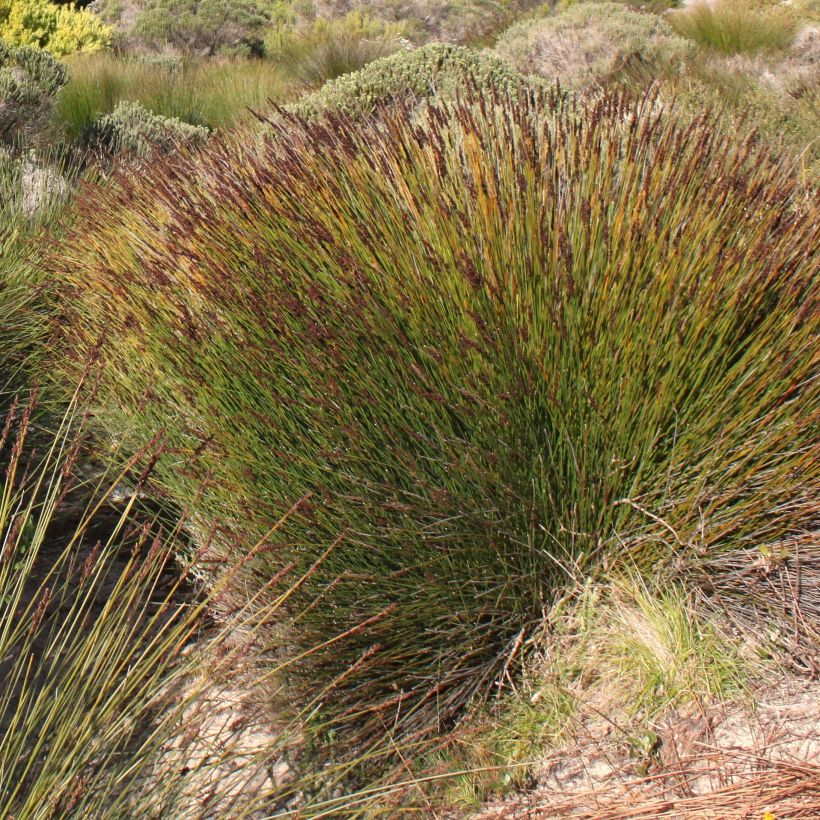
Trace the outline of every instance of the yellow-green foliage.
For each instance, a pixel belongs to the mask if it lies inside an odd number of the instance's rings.
[[[56,117],[71,138],[81,138],[100,115],[110,114],[124,99],[134,101],[155,114],[214,129],[227,127],[253,119],[252,111],[263,111],[271,101],[285,102],[293,84],[279,67],[269,61],[238,58],[234,60],[161,58],[152,56],[136,57],[119,56],[108,51],[89,55],[77,55],[68,60],[69,73],[68,82],[57,97]]]
[[[113,29],[103,24],[92,12],[70,6],[57,6],[45,0],[0,0],[0,38],[16,45],[25,45],[43,49],[56,56],[63,56],[77,52],[91,52],[109,46]]]

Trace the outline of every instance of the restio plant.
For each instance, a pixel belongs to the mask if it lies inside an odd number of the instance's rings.
[[[4,414],[19,392],[28,392],[31,372],[36,369],[33,363],[34,353],[45,349],[47,339],[52,335],[51,318],[45,297],[48,286],[41,267],[39,253],[34,252],[33,237],[55,218],[63,203],[71,181],[67,170],[58,158],[32,150],[22,155],[0,148],[0,414]]]
[[[771,583],[800,571],[799,605],[808,624],[820,614],[816,588],[818,382],[815,378],[820,218],[787,171],[749,141],[717,133],[708,120],[677,120],[650,97],[631,104],[625,95],[604,94],[588,106],[555,91],[481,89],[469,83],[457,100],[420,108],[397,104],[371,118],[276,116],[262,145],[215,141],[195,156],[171,157],[103,188],[86,190],[75,226],[46,270],[65,284],[66,341],[53,365],[71,380],[91,350],[98,356],[94,416],[111,438],[134,452],[160,428],[172,448],[156,462],[156,490],[191,512],[203,573],[252,553],[225,603],[235,605],[289,568],[304,581],[281,591],[284,613],[267,633],[272,652],[288,657],[287,700],[311,714],[305,729],[336,759],[418,741],[455,721],[466,705],[491,696],[499,677],[514,676],[546,608],[566,580],[624,567],[693,586],[737,611],[784,617]],[[760,560],[763,548],[778,558],[767,568]]]
[[[86,141],[91,146],[113,154],[129,154],[139,157],[147,157],[156,151],[169,152],[187,145],[192,146],[200,144],[207,138],[209,132],[207,128],[186,123],[176,118],[170,118],[152,113],[134,101],[123,101],[116,106],[112,113],[101,116],[86,133]]]
[[[29,46],[45,50],[58,57],[78,52],[93,52],[106,47],[111,43],[112,29],[103,23],[90,11],[71,5],[57,5],[47,0],[0,0],[0,38],[13,45]]]
[[[402,47],[401,41],[406,33],[401,25],[384,23],[361,13],[352,12],[343,18],[329,21],[321,19],[302,29],[286,25],[276,29],[265,39],[265,52],[267,57],[285,70],[292,77],[304,86],[316,88],[328,81],[360,69],[376,59],[390,55]]]
[[[496,52],[522,73],[535,74],[575,90],[581,90],[616,80],[634,70],[656,74],[679,67],[691,52],[689,44],[673,32],[669,25],[657,16],[633,11],[621,3],[593,2],[575,4],[555,15],[523,21],[514,25],[501,35],[495,46]]]
[[[69,60],[69,80],[59,95],[55,107],[55,122],[73,139],[81,138],[100,116],[110,114],[123,101],[136,102],[155,114],[212,129],[224,128],[253,119],[252,111],[263,111],[271,101],[282,102],[288,98],[291,82],[280,68],[268,61],[239,59],[229,61],[198,59],[193,60],[151,55],[124,57],[105,52],[91,55],[79,55]]]
[[[364,116],[373,112],[376,108],[393,100],[412,100],[423,101],[430,98],[450,99],[467,83],[483,88],[495,87],[510,90],[526,87],[529,83],[505,62],[491,54],[482,54],[466,47],[435,43],[413,50],[400,52],[376,61],[359,71],[329,82],[316,92],[302,98],[291,106],[294,112],[309,117],[335,111],[353,117]]]
[[[76,476],[82,440],[83,413],[74,401],[33,469],[28,439],[34,426],[31,405],[22,400],[5,410],[0,428],[0,778],[0,816],[20,818],[192,817],[206,805],[220,816],[249,816],[275,799],[275,784],[263,775],[282,753],[274,738],[251,747],[242,730],[251,717],[238,693],[238,681],[264,689],[265,682],[254,677],[258,650],[249,644],[237,648],[236,634],[252,633],[261,610],[245,606],[217,628],[207,618],[222,584],[200,595],[175,557],[177,533],[137,513],[134,496],[116,511],[109,505],[121,475],[111,474],[94,490],[83,492]],[[231,698],[228,720],[221,701]],[[76,504],[76,494],[89,502]]]
[[[698,2],[688,8],[679,10],[669,15],[669,23],[678,34],[691,40],[706,49],[726,54],[730,54],[783,51],[792,43],[799,28],[799,23],[793,14],[784,6],[744,0],[718,0],[714,3]]]
[[[66,67],[44,51],[26,46],[16,47],[0,40],[0,143],[11,144],[22,138],[33,139],[48,123],[54,97],[66,81]]]

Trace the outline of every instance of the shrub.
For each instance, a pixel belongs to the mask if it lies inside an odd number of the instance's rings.
[[[360,14],[353,13],[338,21],[319,20],[305,29],[281,26],[265,39],[265,50],[267,57],[284,68],[288,74],[305,86],[317,88],[327,81],[360,69],[376,59],[390,55],[401,47],[399,39],[404,32],[401,26],[385,24]]]
[[[782,50],[788,47],[794,39],[797,29],[794,17],[778,5],[766,6],[739,0],[719,0],[713,3],[699,2],[689,8],[675,12],[668,17],[671,25],[678,34],[695,42],[703,48],[727,54],[749,53]]]
[[[85,138],[88,144],[114,154],[125,153],[141,157],[149,156],[156,151],[169,152],[186,145],[196,145],[202,143],[210,133],[207,128],[191,125],[175,118],[162,117],[147,110],[137,103],[129,101],[124,101],[119,103],[111,114],[101,116],[88,131]]]
[[[110,45],[112,30],[89,11],[71,6],[58,6],[46,0],[0,0],[0,37],[14,45],[23,45],[45,50],[56,56],[63,56],[76,52],[92,52]]]
[[[522,87],[526,82],[503,62],[492,55],[485,55],[463,47],[439,44],[432,44],[415,50],[399,53],[376,61],[360,71],[329,82],[317,92],[301,99],[292,108],[301,115],[314,116],[322,112],[340,112],[350,116],[359,116],[371,113],[380,104],[393,99],[412,98],[420,100],[434,96],[453,97],[459,89],[471,83],[483,88],[494,87],[509,89]]]
[[[132,33],[150,48],[159,49],[169,46],[184,53],[214,56],[222,50],[244,45],[256,52],[261,51],[262,34],[271,19],[265,4],[259,0],[233,0],[229,3],[219,0],[142,0]]]
[[[661,85],[663,96],[681,110],[697,114],[705,110],[713,111],[715,126],[731,131],[743,130],[753,124],[774,158],[787,158],[800,168],[807,188],[816,187],[820,174],[820,143],[817,139],[816,115],[820,99],[820,65],[799,50],[777,57],[762,55],[723,55],[719,53],[704,55],[702,59],[690,62],[684,72],[664,77]]]
[[[819,213],[795,211],[795,181],[748,143],[718,134],[707,119],[680,123],[653,105],[606,94],[587,109],[554,93],[484,91],[472,87],[465,100],[413,113],[400,104],[363,123],[332,116],[311,124],[291,115],[275,122],[263,147],[213,143],[200,155],[152,164],[142,178],[87,192],[80,220],[47,270],[67,283],[67,348],[53,365],[64,369],[101,343],[96,416],[113,437],[133,448],[163,426],[174,449],[157,463],[163,493],[195,512],[195,532],[207,562],[230,562],[231,544],[258,551],[231,594],[238,601],[293,562],[305,582],[283,595],[300,613],[273,626],[270,641],[290,658],[287,699],[312,711],[311,726],[340,757],[367,741],[389,744],[443,727],[470,701],[490,695],[499,676],[513,674],[546,605],[567,577],[621,564],[667,580],[684,577],[739,608],[778,610],[770,585],[801,572],[800,605],[807,623],[820,615],[812,534],[817,516],[816,426],[820,383],[813,379],[817,318]],[[777,570],[762,574],[757,558],[764,547],[779,555]],[[293,504],[297,510],[283,527],[273,526]]]
[[[0,141],[9,144],[20,138],[34,138],[48,123],[53,99],[66,80],[66,68],[44,51],[27,47],[14,47],[0,40]]]
[[[564,86],[579,90],[615,79],[632,69],[647,67],[656,74],[660,66],[673,66],[682,62],[689,50],[685,41],[675,35],[666,23],[655,16],[632,11],[619,3],[580,3],[557,15],[522,22],[511,27],[499,38],[495,51],[523,73],[539,75],[552,81],[556,79]]]
[[[462,44],[475,44],[487,42],[512,22],[517,15],[540,4],[543,0],[447,0],[443,3],[438,0],[314,0],[312,6],[320,17],[339,17],[354,11],[364,12],[388,21],[405,24],[414,30],[413,39],[425,41],[434,40]]]

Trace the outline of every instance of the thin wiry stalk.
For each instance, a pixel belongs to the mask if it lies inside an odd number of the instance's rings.
[[[175,560],[180,532],[165,532],[154,522],[138,522],[134,497],[116,515],[102,506],[119,481],[98,492],[89,510],[78,514],[60,509],[77,418],[74,402],[40,466],[28,476],[21,470],[28,413],[22,410],[9,424],[6,446],[14,448],[0,485],[0,816],[20,818],[158,816],[198,816],[202,785],[230,780],[232,786],[212,798],[215,811],[272,804],[293,795],[258,774],[280,760],[296,730],[284,720],[277,733],[249,750],[241,735],[250,726],[238,711],[231,716],[231,726],[209,726],[209,716],[223,689],[239,679],[260,699],[270,687],[264,683],[274,661],[258,640],[244,646],[237,636],[255,634],[260,619],[273,620],[277,608],[267,585],[218,625],[209,620],[217,599],[236,581],[230,570],[214,578],[209,592],[200,594],[187,583]],[[246,796],[242,788],[251,782],[256,793]]]

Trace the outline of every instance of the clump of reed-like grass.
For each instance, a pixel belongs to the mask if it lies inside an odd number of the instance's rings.
[[[306,580],[284,594],[294,613],[272,631],[291,660],[288,696],[313,711],[310,726],[338,757],[369,743],[402,744],[448,725],[468,703],[490,696],[500,675],[514,677],[532,632],[567,575],[594,574],[625,564],[661,579],[685,578],[729,606],[783,614],[769,590],[803,573],[792,602],[809,621],[818,614],[816,546],[818,384],[816,374],[819,221],[813,203],[800,212],[797,182],[753,144],[715,131],[708,118],[680,121],[649,100],[607,94],[586,108],[558,93],[472,91],[460,102],[413,112],[399,104],[363,124],[335,115],[312,123],[282,113],[261,147],[214,142],[200,157],[171,159],[106,188],[86,191],[76,226],[49,267],[66,284],[66,345],[56,366],[71,374],[90,348],[100,352],[96,417],[115,439],[134,449],[161,426],[175,450],[157,462],[158,486],[194,514],[194,531],[212,561],[230,563],[233,548],[256,544],[298,499],[301,507],[266,542],[231,593],[237,601],[293,563]],[[761,565],[762,549],[778,554],[776,565]],[[223,527],[207,536],[212,517]]]
[[[746,0],[717,0],[717,2],[699,2],[687,8],[673,12],[668,17],[671,26],[680,35],[694,41],[704,48],[714,51],[729,54],[782,51],[791,44],[798,29],[798,23],[786,9],[776,4],[751,3]]]
[[[137,102],[152,113],[211,128],[222,128],[250,118],[250,109],[261,111],[271,99],[279,103],[288,96],[289,82],[283,70],[271,62],[260,60],[164,60],[116,56],[110,52],[91,55],[77,55],[68,61],[69,79],[57,98],[55,117],[71,139],[81,137],[101,115],[109,114],[124,100]]]
[[[400,41],[406,33],[400,24],[390,25],[361,13],[352,12],[339,20],[317,20],[305,28],[285,27],[275,30],[266,40],[265,46],[266,56],[302,85],[311,88],[318,88],[327,81],[358,70],[374,60],[390,55],[402,47]]]
[[[42,346],[49,335],[49,316],[44,297],[47,283],[33,250],[32,239],[58,212],[64,205],[72,174],[56,154],[23,149],[15,152],[0,149],[0,413],[4,412],[16,392],[26,389],[29,357],[35,349]]]

